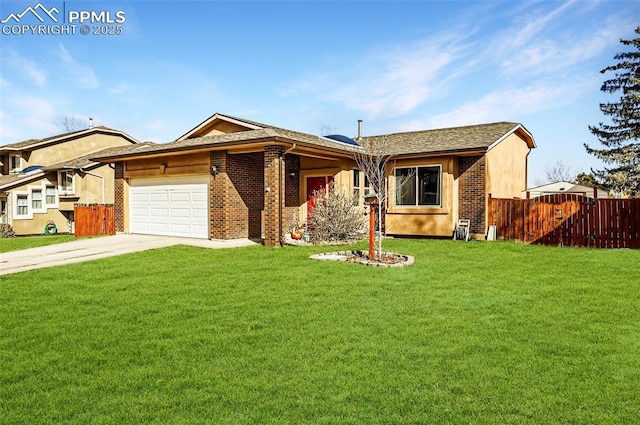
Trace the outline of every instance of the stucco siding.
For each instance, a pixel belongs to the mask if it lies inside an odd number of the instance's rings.
[[[522,192],[527,186],[527,157],[529,149],[524,141],[514,133],[509,136],[487,152],[486,157],[487,193],[496,198],[513,198],[520,197]]]
[[[55,146],[45,146],[41,148],[33,150],[30,154],[23,155],[23,169],[29,166],[40,166],[56,164],[62,162],[84,155],[102,150],[107,148],[127,145],[131,144],[119,135],[110,135],[97,133],[53,145]]]

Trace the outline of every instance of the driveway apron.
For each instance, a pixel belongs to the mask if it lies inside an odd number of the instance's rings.
[[[119,235],[92,238],[28,249],[8,252],[0,254],[0,275],[15,273],[23,271],[86,261],[113,256],[176,245],[189,245],[207,248],[227,248],[253,245],[257,243],[247,239],[227,240],[212,240],[143,235],[117,234]]]

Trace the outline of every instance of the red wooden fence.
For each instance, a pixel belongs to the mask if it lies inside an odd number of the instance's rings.
[[[85,236],[115,235],[115,209],[114,204],[75,204],[74,209],[75,237]]]
[[[640,199],[595,199],[575,194],[553,194],[530,199],[501,199],[489,197],[489,225],[495,225],[498,238],[550,245],[558,245],[609,248],[640,248]]]

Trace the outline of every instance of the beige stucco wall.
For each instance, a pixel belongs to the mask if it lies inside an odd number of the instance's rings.
[[[527,186],[527,157],[529,150],[525,141],[515,134],[511,134],[504,140],[488,151],[486,155],[487,189],[487,194],[491,194],[495,198],[519,198],[522,192]]]
[[[26,159],[23,153],[22,168],[36,165],[43,166],[55,164],[108,148],[131,144],[128,141],[117,135],[101,134],[97,133],[64,142],[40,148],[33,150]]]
[[[413,235],[450,236],[456,219],[458,198],[453,195],[457,193],[455,177],[456,165],[453,157],[438,157],[432,158],[401,160],[390,162],[387,172],[389,181],[388,206],[386,220],[386,233],[392,235]],[[408,207],[395,205],[395,188],[394,168],[412,166],[433,166],[436,165],[441,166],[442,171],[441,180],[441,207]]]
[[[106,165],[93,169],[87,173],[78,173],[74,176],[75,194],[80,197],[78,203],[114,203],[114,169]],[[103,180],[104,182],[104,201],[103,198]]]

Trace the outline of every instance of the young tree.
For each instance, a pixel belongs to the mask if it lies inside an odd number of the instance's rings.
[[[359,170],[363,172],[367,179],[371,190],[376,198],[377,206],[377,252],[376,254],[380,259],[382,255],[382,229],[384,217],[385,206],[387,202],[388,196],[386,172],[391,156],[385,152],[391,152],[389,139],[385,136],[384,137],[373,139],[367,141],[357,140],[361,143],[362,149],[355,151],[353,157],[357,165]],[[410,180],[414,178],[412,174],[401,178],[399,176],[395,181],[395,190],[397,191]]]
[[[586,151],[611,166],[603,169],[594,171],[596,177],[604,188],[613,190],[631,197],[640,197],[640,37],[629,40],[619,40],[623,45],[632,47],[632,51],[619,53],[613,57],[619,62],[604,69],[600,73],[613,72],[615,77],[604,81],[600,91],[611,93],[620,92],[620,98],[618,102],[600,103],[600,109],[604,115],[611,117],[611,122],[607,124],[601,122],[596,126],[589,126],[589,129],[605,147],[601,149],[595,149],[585,144]],[[640,27],[636,27],[635,32],[640,36]]]

